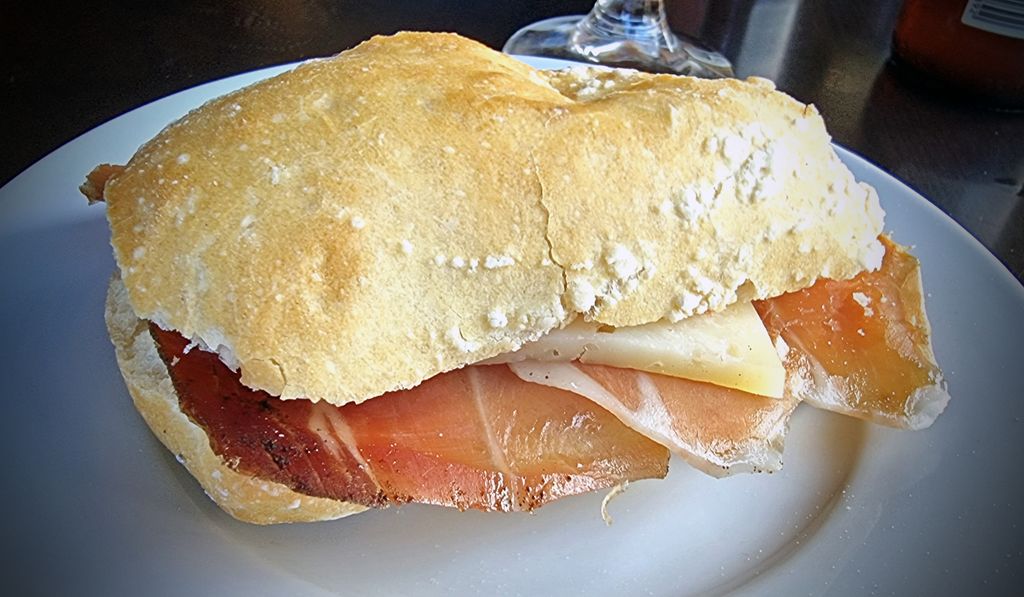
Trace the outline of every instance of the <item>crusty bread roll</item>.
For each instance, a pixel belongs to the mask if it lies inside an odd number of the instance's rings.
[[[201,484],[207,494],[221,507],[239,520],[259,524],[314,521],[334,519],[357,513],[367,509],[360,505],[300,494],[281,484],[252,477],[232,470],[213,452],[207,435],[180,410],[178,398],[164,363],[160,358],[146,322],[137,317],[128,303],[126,289],[116,274],[110,285],[106,303],[106,321],[121,371],[136,407],[159,440],[164,444]]]
[[[512,349],[580,316],[613,326],[633,325],[723,308],[736,300],[773,296],[810,285],[819,276],[846,278],[880,263],[882,215],[874,190],[857,182],[836,157],[817,111],[774,90],[768,81],[705,80],[621,71],[541,72],[454,34],[407,33],[375,38],[337,57],[305,63],[290,72],[212,101],[167,128],[143,147],[105,189],[115,254],[133,313],[179,332],[240,370],[243,383],[282,397],[345,403],[361,401]],[[178,453],[200,440],[190,434],[173,440]],[[132,389],[136,397],[157,393],[155,381]],[[148,416],[172,417],[171,409],[152,407]],[[120,350],[129,365],[142,358]]]

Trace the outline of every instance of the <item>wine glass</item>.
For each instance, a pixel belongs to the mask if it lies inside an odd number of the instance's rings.
[[[519,30],[504,45],[503,51],[510,54],[552,57],[656,72],[682,74],[708,78],[734,77],[730,62],[718,52],[702,47],[692,40],[683,39],[669,29],[663,0],[597,0],[590,14],[551,18],[534,23]]]

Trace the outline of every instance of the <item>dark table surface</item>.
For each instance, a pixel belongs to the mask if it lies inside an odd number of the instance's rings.
[[[440,1],[349,2],[338,0],[189,0],[145,3],[122,0],[67,3],[42,0],[7,6],[0,25],[4,46],[0,98],[0,183],[4,183],[49,152],[91,128],[144,103],[197,84],[265,66],[336,53],[375,34],[407,29],[455,31],[498,48],[521,26],[543,17],[586,12],[593,2],[524,0],[499,2]],[[668,0],[672,27],[722,50],[734,62],[738,75],[761,75],[775,80],[780,88],[803,101],[816,104],[836,141],[864,156],[914,188],[955,219],[1001,259],[1018,279],[1024,279],[1024,114],[999,113],[913,84],[890,64],[890,38],[899,10],[899,0],[840,2],[786,0],[732,1]]]

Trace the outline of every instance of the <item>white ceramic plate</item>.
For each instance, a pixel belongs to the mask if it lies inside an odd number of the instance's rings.
[[[857,156],[839,150],[856,175],[877,187],[896,240],[915,246],[922,262],[937,356],[947,373],[953,402],[931,430],[901,433],[803,407],[793,417],[783,473],[713,480],[674,460],[668,480],[638,482],[610,505],[615,524],[606,528],[599,515],[601,494],[564,499],[533,514],[498,515],[414,505],[313,525],[259,527],[240,524],[219,511],[152,436],[132,407],[115,362],[102,319],[105,287],[113,266],[102,205],[89,207],[75,189],[95,163],[126,161],[142,141],[200,102],[281,70],[276,68],[204,85],[136,109],[63,146],[0,189],[0,262],[4,425],[0,440],[6,462],[2,554],[6,587],[44,594],[440,594],[680,594],[729,592],[780,594],[959,594],[1015,587],[1020,582],[1024,527],[1022,468],[1024,423],[1024,289],[980,244],[916,193]]]

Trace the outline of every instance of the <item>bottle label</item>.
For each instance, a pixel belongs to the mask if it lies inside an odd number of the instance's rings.
[[[961,19],[963,24],[993,33],[1018,39],[1024,39],[1024,0],[968,0]]]

